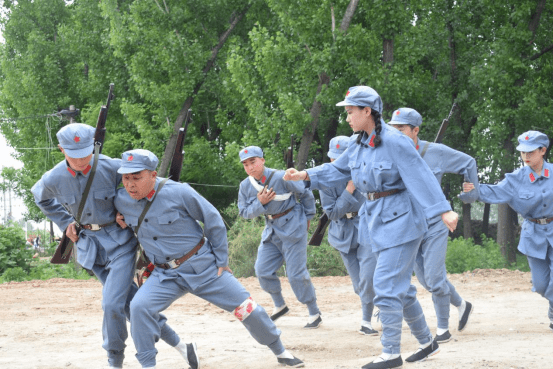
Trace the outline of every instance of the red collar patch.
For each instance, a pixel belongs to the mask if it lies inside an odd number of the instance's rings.
[[[529,174],[529,178],[531,182],[531,183],[535,182],[536,179],[533,173],[531,173]]]
[[[266,176],[263,176],[261,180],[261,183],[264,184],[266,180]]]
[[[80,137],[76,136],[75,135],[74,140],[76,143],[80,142]]]
[[[74,177],[76,176],[76,172],[71,168],[68,166],[67,169],[72,176]]]
[[[148,200],[151,200],[155,193],[156,192],[154,188],[153,190],[149,192],[146,196]]]
[[[87,175],[91,168],[92,168],[91,165],[88,165],[82,172],[82,174]]]
[[[369,146],[374,148],[375,146],[374,141],[375,135],[372,135],[370,140],[369,142]]]
[[[549,175],[549,171],[548,169],[544,169],[544,173],[543,176],[547,178],[549,178],[550,174]]]

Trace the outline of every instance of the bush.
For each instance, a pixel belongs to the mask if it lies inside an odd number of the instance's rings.
[[[30,267],[30,262],[32,259],[32,250],[26,250],[26,244],[24,231],[17,226],[0,226],[0,275],[4,274],[8,269],[18,268],[25,273],[29,271]],[[19,274],[19,271],[16,271],[15,274]]]
[[[492,239],[482,235],[482,240],[483,246],[475,245],[472,238],[466,239],[460,237],[453,240],[449,240],[446,258],[446,270],[450,273],[462,273],[466,271],[471,271],[475,269],[495,269],[502,268],[507,266],[506,260],[501,253],[499,245]]]
[[[80,279],[84,280],[92,278],[85,270],[80,267],[75,265],[73,261],[67,264],[62,265],[52,264],[47,260],[37,260],[32,263],[29,273],[26,271],[19,267],[8,269],[5,273],[0,276],[0,283],[3,283],[12,281],[47,280],[53,278]]]

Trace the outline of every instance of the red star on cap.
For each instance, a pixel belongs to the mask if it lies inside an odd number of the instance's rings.
[[[399,109],[396,113],[396,115],[399,115],[400,113]]]
[[[347,97],[350,93],[349,89],[346,94]]]
[[[80,137],[76,136],[74,137],[74,141],[78,143],[80,141]]]
[[[134,159],[132,155],[130,155],[127,160],[130,161],[132,161]]]
[[[338,145],[337,143],[336,148],[339,149],[340,147],[339,143]]]
[[[525,140],[529,140],[529,136],[527,136],[526,135]]]

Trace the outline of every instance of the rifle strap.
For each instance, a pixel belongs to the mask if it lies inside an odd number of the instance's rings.
[[[83,195],[79,204],[77,215],[75,219],[78,225],[80,221],[89,192],[95,175],[99,157],[99,151],[100,145],[95,145],[94,150],[94,158],[93,165],[84,190]],[[63,254],[63,258],[67,258],[71,252],[73,248],[68,244]]]
[[[424,157],[425,154],[430,145],[430,142],[427,141],[424,146],[423,149],[422,154],[421,152],[421,157]]]
[[[250,182],[255,189],[259,192],[263,190],[264,186],[258,184],[254,177],[250,176],[249,177]],[[292,194],[291,191],[290,193],[286,193],[281,195],[276,195],[273,201],[284,201],[288,199]],[[265,182],[265,187],[269,188],[269,183],[273,176],[276,171],[273,171],[268,178],[269,179]]]
[[[82,213],[84,209],[85,204],[95,175],[98,162],[100,145],[95,145],[94,150],[94,159],[92,168],[81,199],[78,210],[76,220],[79,224],[80,222]]]
[[[138,220],[138,225],[134,228],[134,232],[138,240],[138,230],[140,227],[146,214],[151,206],[155,200],[157,196],[157,195],[162,188],[165,183],[168,179],[169,178],[164,178],[159,184],[157,189],[152,200],[147,202]]]

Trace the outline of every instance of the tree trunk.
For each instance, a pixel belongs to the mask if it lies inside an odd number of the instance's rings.
[[[482,223],[482,232],[486,237],[490,237],[489,230],[489,226],[490,208],[490,204],[485,202],[484,207]]]
[[[509,263],[514,263],[516,260],[516,254],[515,233],[516,225],[514,221],[516,214],[508,204],[498,204],[498,220],[497,241],[500,245],[502,254]]]
[[[472,228],[471,215],[471,204],[467,204],[463,203],[462,209],[463,223],[463,236],[465,239],[472,238],[473,236]]]
[[[329,76],[323,71],[319,76],[319,80],[315,97],[310,110],[310,114],[312,119],[310,126],[306,127],[303,132],[297,156],[296,165],[296,169],[301,170],[305,169],[310,147],[311,145],[319,123],[322,110],[322,104],[317,99],[318,96],[322,89],[323,85],[327,85],[331,82]],[[346,32],[355,13],[359,0],[351,0],[342,19],[340,29],[342,32]]]
[[[220,36],[218,44],[214,48],[202,71],[204,76],[198,82],[195,87],[192,94],[186,99],[174,123],[173,132],[170,137],[166,146],[159,170],[158,171],[158,175],[163,177],[167,175],[169,166],[174,152],[179,131],[184,121],[187,112],[191,107],[195,96],[203,84],[216,59],[219,52],[234,29],[247,12],[253,3],[252,1],[235,17],[227,30]]]

